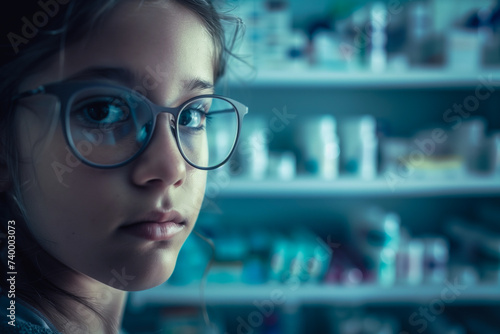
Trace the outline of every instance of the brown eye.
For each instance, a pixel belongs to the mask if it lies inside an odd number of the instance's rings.
[[[130,109],[126,103],[123,100],[115,98],[108,98],[104,97],[104,98],[87,99],[76,105],[72,113],[83,122],[87,122],[91,124],[108,124],[110,125],[119,123],[127,120],[130,115]]]

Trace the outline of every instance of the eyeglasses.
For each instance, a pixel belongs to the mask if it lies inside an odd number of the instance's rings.
[[[113,168],[125,165],[140,155],[147,147],[153,135],[158,113],[165,112],[173,115],[170,126],[180,152],[184,159],[193,167],[204,170],[210,170],[221,166],[229,159],[237,143],[244,115],[248,113],[248,108],[235,100],[216,95],[202,95],[192,98],[175,108],[164,107],[155,104],[144,96],[128,88],[102,83],[78,82],[64,81],[41,86],[36,89],[21,93],[13,97],[13,101],[39,94],[55,95],[59,100],[61,108],[61,120],[65,137],[73,154],[85,164],[98,168]]]

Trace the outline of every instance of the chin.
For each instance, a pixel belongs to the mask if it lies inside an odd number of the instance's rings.
[[[131,292],[147,290],[158,286],[164,283],[168,280],[169,276],[163,280],[152,280],[147,278],[138,282],[135,282],[132,284],[127,285],[127,286],[119,290]]]
[[[107,284],[120,290],[127,291],[138,291],[150,289],[165,283],[171,276],[175,267],[176,258],[157,262],[144,266],[137,267],[132,272],[132,269],[125,271],[126,275],[125,280],[122,279],[122,284],[116,279],[116,284]]]

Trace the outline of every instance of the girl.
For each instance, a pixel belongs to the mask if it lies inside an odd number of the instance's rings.
[[[148,289],[165,282],[173,271],[180,248],[194,227],[204,194],[207,171],[225,163],[234,149],[246,107],[231,99],[213,95],[215,82],[223,74],[227,55],[221,17],[208,0],[43,0],[39,1],[18,1],[2,14],[2,21],[8,24],[2,31],[0,99],[0,174],[1,278],[2,306],[1,332],[11,333],[116,333],[119,329],[127,291]]]

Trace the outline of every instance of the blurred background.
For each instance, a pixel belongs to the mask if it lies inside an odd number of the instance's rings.
[[[246,35],[237,42],[236,54],[225,77],[219,83],[216,91],[248,105],[250,112],[244,120],[239,146],[228,165],[209,173],[206,194],[196,230],[214,242],[214,249],[202,238],[193,234],[182,248],[173,277],[165,284],[150,290],[131,294],[124,323],[129,333],[289,333],[393,334],[414,333],[456,334],[469,333],[497,333],[500,326],[500,41],[500,4],[493,0],[403,0],[369,1],[227,0],[220,5],[244,20]]]

